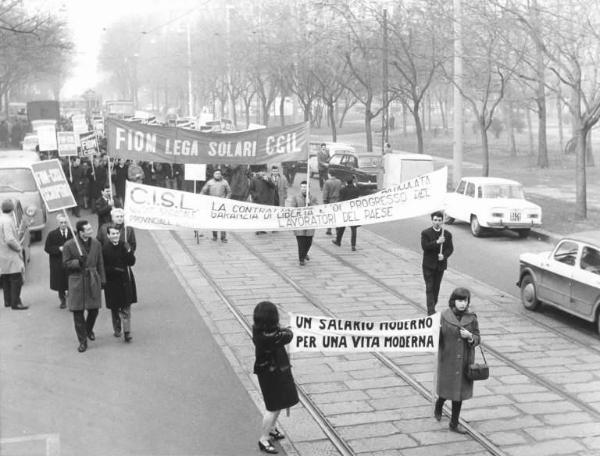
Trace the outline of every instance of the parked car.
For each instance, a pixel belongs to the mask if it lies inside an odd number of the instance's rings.
[[[0,201],[9,198],[14,198],[19,200],[23,206],[27,216],[33,219],[30,228],[34,240],[41,240],[42,231],[46,224],[47,218],[47,213],[41,196],[36,185],[30,165],[40,160],[39,156],[36,152],[17,150],[4,150],[0,152]]]
[[[446,203],[446,223],[452,223],[456,220],[470,222],[472,234],[477,237],[484,233],[488,228],[497,230],[510,229],[516,231],[521,238],[527,238],[532,227],[540,227],[542,223],[542,212],[541,207],[525,199],[523,188],[519,182],[507,179],[490,177],[464,177],[459,183],[455,191],[447,194]]]
[[[600,231],[589,231],[570,235],[563,238],[558,242],[552,251],[539,253],[525,253],[520,256],[520,267],[519,280],[517,284],[521,291],[521,300],[524,307],[529,310],[536,310],[542,302],[591,322],[595,322],[598,332],[600,332]]]
[[[355,176],[360,196],[375,193],[378,189],[377,181],[381,166],[381,154],[362,154],[360,157],[354,154],[346,152],[337,152],[329,159],[328,169],[331,174],[344,182]]]
[[[318,177],[319,160],[318,156],[321,149],[321,144],[325,143],[330,158],[337,152],[346,152],[358,156],[354,147],[348,144],[332,142],[322,142],[314,141],[309,143],[309,157],[302,160],[293,160],[281,162],[284,175],[289,176],[299,172],[302,173],[307,173],[307,162],[311,173],[311,177]]]

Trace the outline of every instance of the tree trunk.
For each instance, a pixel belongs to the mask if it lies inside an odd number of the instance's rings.
[[[485,119],[481,118],[479,120],[479,124],[482,146],[483,157],[482,170],[482,176],[487,177],[489,176],[489,147],[488,140],[487,131],[485,127]]]
[[[564,147],[564,142],[563,121],[562,104],[560,96],[560,86],[558,90],[558,95],[556,104],[557,112],[558,128],[559,140],[560,154],[563,154],[565,152]]]
[[[528,130],[528,136],[529,146],[528,155],[531,155],[530,156],[534,154],[534,144],[533,133],[532,128],[531,113],[529,108],[526,108],[526,115]]]
[[[373,140],[371,126],[371,121],[373,117],[371,110],[371,100],[370,97],[365,105],[365,121],[366,141],[367,151],[372,153],[373,149]]]
[[[250,102],[246,103],[245,104],[245,112],[246,124],[246,128],[249,128],[250,122]]]
[[[329,103],[327,104],[328,110],[329,122],[330,124],[332,136],[332,140],[333,142],[337,142],[337,132],[335,118],[335,112],[334,107],[335,107],[333,103]]]
[[[431,98],[428,94],[427,97],[427,114],[428,124],[427,129],[430,133],[432,130],[432,107]]]
[[[511,158],[517,158],[517,152],[514,129],[513,103],[512,101],[507,101],[505,104],[505,110],[507,123],[509,144],[509,154]]]
[[[438,97],[438,102],[441,116],[442,126],[443,129],[446,134],[448,133],[448,127],[444,103],[441,97]]]
[[[417,149],[416,153],[422,154],[424,153],[423,138],[423,133],[419,115],[419,105],[420,104],[416,103],[412,111],[415,124],[415,130],[417,138]]]
[[[588,131],[587,137],[586,158],[586,167],[595,167],[595,162],[593,154],[592,139],[592,131],[591,127]]]
[[[577,119],[578,127],[578,138],[576,150],[576,177],[575,175],[576,191],[575,216],[578,219],[585,219],[587,216],[587,206],[586,183],[586,165],[587,131],[584,131],[581,125],[581,120]]]
[[[402,104],[402,111],[403,131],[403,136],[407,137],[407,108],[405,104],[403,102]]]
[[[538,87],[538,94],[536,100],[538,108],[538,159],[537,163],[539,168],[548,168],[549,164],[548,159],[546,125],[547,120],[546,117],[546,104],[543,81],[540,81],[541,87]]]
[[[282,95],[280,99],[279,112],[280,110],[280,118],[281,126],[285,126],[285,97]]]

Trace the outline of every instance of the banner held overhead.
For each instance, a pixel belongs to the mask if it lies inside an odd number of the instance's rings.
[[[156,126],[118,120],[110,118],[105,122],[108,152],[110,156],[134,160],[189,164],[261,164],[292,160],[306,160],[309,137],[309,127],[308,122],[287,126],[248,131],[221,133],[209,133],[174,127]]]

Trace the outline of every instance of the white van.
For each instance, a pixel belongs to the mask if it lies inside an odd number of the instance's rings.
[[[405,181],[418,176],[432,172],[434,169],[432,156],[428,155],[404,152],[394,152],[383,155],[383,167],[384,171],[383,180],[383,188],[387,188],[395,186]]]

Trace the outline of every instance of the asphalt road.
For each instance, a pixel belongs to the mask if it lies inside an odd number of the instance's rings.
[[[536,239],[533,235],[526,239],[519,239],[515,232],[507,231],[485,233],[484,237],[476,238],[471,234],[469,224],[459,222],[445,227],[452,233],[455,252],[449,259],[449,267],[472,276],[513,296],[519,296],[519,290],[515,285],[518,279],[519,267],[519,254],[526,252],[540,252],[552,249],[552,244]],[[400,221],[371,225],[364,227],[402,246],[418,252],[422,252],[420,244],[420,232],[431,225],[429,215]],[[360,243],[360,229],[357,242]]]
[[[139,302],[132,307],[133,343],[127,344],[113,336],[109,310],[102,308],[95,329],[96,339],[83,354],[78,353],[71,312],[59,309],[56,293],[48,290],[48,261],[41,242],[32,245],[32,258],[22,294],[23,302],[31,307],[26,312],[0,308],[0,455],[46,454],[58,444],[61,456],[190,454],[199,455],[259,454],[257,443],[260,427],[261,414],[235,374],[195,308],[166,264],[157,256],[157,249],[148,233],[138,231],[138,262],[134,269],[137,279]]]

